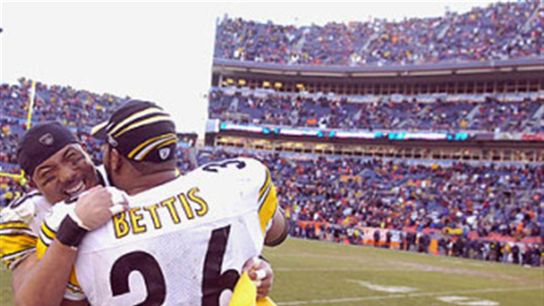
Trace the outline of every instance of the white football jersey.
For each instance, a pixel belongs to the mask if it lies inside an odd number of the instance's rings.
[[[0,259],[9,269],[13,269],[28,256],[34,253],[40,226],[46,213],[50,211],[51,205],[36,189],[25,194],[12,202],[0,212]]]
[[[255,159],[239,158],[206,165],[174,180],[128,198],[130,210],[117,215],[108,223],[92,232],[87,234],[79,248],[75,271],[79,285],[87,298],[92,305],[227,305],[233,288],[237,281],[244,262],[250,258],[261,254],[266,231],[277,208],[276,192],[266,167]],[[65,216],[75,205],[63,204],[55,206],[52,216],[45,221],[45,230],[52,237]]]

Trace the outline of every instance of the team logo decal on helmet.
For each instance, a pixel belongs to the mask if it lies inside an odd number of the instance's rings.
[[[51,146],[54,142],[54,138],[51,133],[46,133],[39,138],[39,142],[44,145],[47,146]]]
[[[170,148],[163,148],[159,150],[159,155],[162,160],[165,160],[169,157],[171,150]]]

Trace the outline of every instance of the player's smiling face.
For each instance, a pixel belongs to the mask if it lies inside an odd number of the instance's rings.
[[[98,178],[93,163],[88,155],[79,144],[69,144],[51,156],[37,167],[32,176],[32,180],[45,197],[51,203],[55,203],[76,195],[98,184]]]

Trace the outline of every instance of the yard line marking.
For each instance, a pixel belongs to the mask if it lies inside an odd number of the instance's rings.
[[[442,297],[437,297],[437,299],[443,302],[457,305],[478,306],[498,306],[499,304],[500,303],[494,301],[488,300],[484,300],[472,297],[454,296],[440,296]]]
[[[370,290],[383,292],[392,293],[407,293],[411,292],[418,291],[418,289],[410,287],[402,286],[388,286],[380,285],[365,281],[350,279],[348,279],[348,281],[356,283]]]
[[[417,269],[393,268],[372,269],[372,268],[367,269],[363,268],[355,268],[357,269],[347,267],[345,268],[274,268],[274,271],[283,272],[383,272],[392,271],[390,272],[397,271],[418,271]]]
[[[539,287],[508,288],[493,288],[481,289],[465,290],[451,291],[428,293],[419,293],[403,294],[387,295],[377,296],[357,297],[344,298],[330,299],[314,300],[302,301],[293,301],[277,302],[276,305],[296,305],[319,304],[331,304],[353,302],[372,300],[381,300],[405,298],[432,297],[437,296],[469,293],[487,293],[502,292],[525,291],[540,290],[544,289],[544,285]]]

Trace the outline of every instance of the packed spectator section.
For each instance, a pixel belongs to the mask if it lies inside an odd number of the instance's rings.
[[[411,18],[400,21],[390,21],[382,19],[344,23],[331,22],[324,25],[309,25],[301,26],[276,24],[270,21],[266,23],[226,17],[218,23],[216,31],[215,58],[254,62],[274,63],[286,65],[341,65],[345,66],[426,64],[442,62],[456,62],[502,60],[542,55],[544,51],[544,11],[539,8],[540,0],[495,3],[485,7],[476,7],[466,13],[447,12],[444,16],[432,18]]]
[[[398,237],[388,237],[400,243],[395,248],[429,253],[429,243],[432,237],[437,240],[436,253],[439,254],[509,262],[540,265],[541,237],[544,233],[544,168],[540,165],[513,165],[422,162],[384,160],[356,158],[320,157],[315,155],[216,149],[211,148],[199,151],[199,163],[217,161],[242,155],[260,159],[268,166],[276,183],[283,207],[291,222],[291,235],[311,239],[319,239],[363,245],[362,227],[387,232]],[[378,235],[377,242],[374,237],[370,243],[384,247],[393,247],[390,241]],[[497,248],[509,249],[508,254],[498,256]],[[519,255],[509,255],[514,245]],[[514,241],[524,241],[529,243],[516,245]],[[518,256],[530,252],[525,260]]]
[[[91,137],[89,133],[92,126],[107,119],[112,110],[128,98],[121,98],[106,94],[100,95],[85,91],[63,86],[50,86],[37,82],[35,88],[34,104],[32,110],[32,124],[47,121],[57,121],[68,127],[76,134],[89,152],[94,152],[93,157],[95,161],[99,161],[99,143]],[[11,85],[7,84],[1,84],[0,89],[0,172],[5,172],[18,174],[20,171],[17,165],[16,155],[17,145],[27,126],[27,119],[30,98],[32,94],[32,81],[25,79],[20,79],[18,84]],[[0,206],[7,205],[9,201],[24,192],[28,186],[24,187],[14,182],[12,178],[0,177],[0,191],[2,195]]]
[[[438,254],[532,265],[539,265],[544,231],[544,169],[541,164],[496,164],[462,162],[393,160],[278,153],[263,151],[244,151],[205,147],[200,149],[179,147],[179,168],[185,173],[205,163],[243,155],[260,159],[269,167],[278,188],[279,199],[290,221],[292,236],[355,244],[364,244]],[[452,96],[440,95],[418,96],[380,96],[346,97],[327,95],[280,94],[274,92],[213,88],[210,93],[210,117],[234,122],[294,126],[323,126],[342,129],[421,129],[425,130],[464,129],[515,131],[542,131],[542,93],[530,93],[478,96]],[[100,161],[99,144],[89,136],[90,127],[106,119],[113,109],[128,99],[105,94],[99,95],[67,87],[36,84],[32,124],[49,120],[58,120],[76,132],[96,162]],[[16,85],[0,85],[0,117],[1,131],[0,172],[20,173],[15,158],[17,144],[25,129],[28,104],[32,91],[30,81],[23,79]],[[30,187],[7,177],[0,177],[0,206],[4,206]]]
[[[209,93],[209,116],[223,121],[242,124],[311,127],[348,130],[376,130],[443,131],[447,132],[466,130],[497,132],[544,132],[544,91],[528,93],[458,95],[436,94],[409,96],[402,95],[378,96],[344,96],[329,94],[282,93],[269,90],[236,89],[237,88],[214,88]]]

